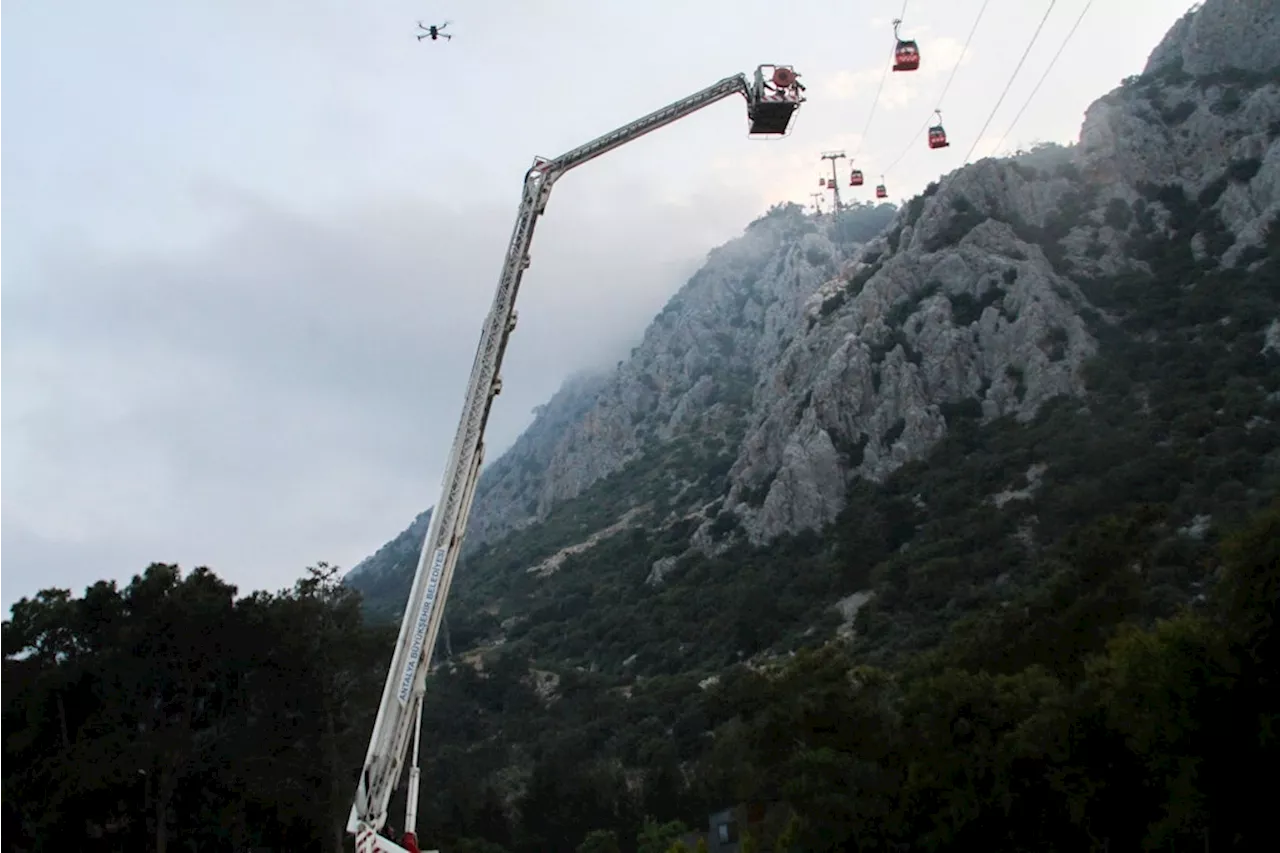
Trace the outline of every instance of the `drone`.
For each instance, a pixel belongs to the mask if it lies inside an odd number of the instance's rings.
[[[448,21],[438,26],[434,25],[426,26],[419,20],[418,27],[425,32],[416,35],[416,38],[420,41],[428,36],[431,40],[435,41],[442,37],[447,40],[451,40],[453,35],[442,32],[452,22]]]

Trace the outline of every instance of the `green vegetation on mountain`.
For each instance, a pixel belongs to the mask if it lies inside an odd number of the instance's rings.
[[[647,583],[654,561],[683,552],[692,528],[678,521],[659,528],[678,489],[709,500],[721,491],[727,466],[722,440],[677,439],[556,508],[546,522],[479,547],[462,568],[450,603],[453,659],[436,670],[426,696],[421,836],[448,851],[655,850],[726,805],[752,801],[780,803],[788,822],[757,827],[750,843],[777,850],[1158,849],[1256,849],[1268,835],[1269,767],[1277,758],[1275,617],[1280,606],[1280,356],[1265,345],[1265,327],[1280,314],[1280,227],[1243,270],[1192,253],[1190,233],[1214,233],[1213,215],[1180,191],[1154,187],[1128,210],[1130,248],[1152,271],[1083,282],[1100,351],[1087,367],[1088,394],[1045,404],[1033,420],[981,422],[975,405],[948,409],[948,433],[927,460],[903,466],[882,484],[854,483],[848,508],[829,530],[677,561],[658,583]],[[288,592],[241,597],[210,573],[155,566],[124,589],[98,583],[78,599],[58,589],[19,603],[4,626],[4,797],[6,850],[342,849],[342,829],[394,636],[394,625],[361,622],[359,598],[322,566]],[[635,509],[637,524],[568,556],[544,577],[526,570]],[[835,640],[835,600],[870,591],[847,639]],[[1172,233],[1156,234],[1151,206],[1171,212]]]
[[[618,453],[631,461],[613,472],[609,487],[595,487],[553,508],[554,515],[526,526],[520,514],[535,511],[546,476],[550,449],[535,457],[531,445],[556,446],[573,438],[571,425],[583,420],[590,406],[573,409],[571,419],[558,407],[545,420],[536,420],[518,447],[498,458],[482,475],[473,517],[490,517],[500,505],[518,517],[514,527],[524,529],[518,553],[510,551],[508,537],[470,535],[463,549],[461,575],[475,576],[488,585],[509,583],[508,563],[534,552],[548,556],[614,524],[625,515],[628,525],[653,530],[673,522],[672,512],[690,519],[675,525],[686,540],[696,525],[691,513],[722,497],[753,406],[753,390],[762,377],[755,351],[766,334],[766,311],[803,291],[792,280],[837,275],[839,254],[850,251],[883,231],[898,210],[890,204],[854,203],[837,215],[817,220],[794,203],[776,205],[749,225],[743,238],[711,252],[708,261],[657,315],[645,340],[679,334],[679,342],[668,349],[637,347],[631,360],[639,365],[631,392],[645,402],[628,406],[619,420],[600,427],[605,432],[635,432],[635,446]],[[430,511],[349,574],[345,581],[361,591],[372,618],[398,619],[404,606]],[[697,411],[672,438],[666,437],[667,413],[652,411],[658,396],[674,399],[701,381],[710,386],[689,408]],[[516,507],[511,494],[522,487],[531,507]],[[626,381],[621,372],[599,382],[594,389]],[[692,349],[697,366],[686,371],[680,364]],[[668,534],[676,554],[685,550],[686,543]],[[496,482],[509,492],[489,501]],[[789,328],[792,318],[784,312],[773,320]],[[469,634],[471,630],[451,619],[451,626]],[[698,336],[687,330],[691,322],[698,323]]]
[[[1046,628],[1016,642],[958,630],[928,653],[906,656],[891,668],[868,666],[842,643],[809,650],[762,670],[736,665],[702,691],[680,678],[659,676],[613,690],[601,676],[569,670],[548,705],[516,656],[500,655],[482,673],[465,665],[436,674],[425,724],[430,746],[420,834],[452,852],[667,850],[687,825],[700,826],[710,810],[736,801],[782,803],[787,821],[752,828],[750,847],[784,851],[901,849],[934,850],[1263,849],[1275,790],[1268,771],[1280,755],[1276,618],[1280,605],[1280,506],[1280,500],[1222,538],[1203,567],[1217,579],[1200,607],[1142,625],[1132,598],[1114,597],[1113,620],[1085,621],[1063,583],[1046,583],[1039,606]],[[343,849],[342,828],[390,636],[358,621],[357,603],[322,568],[284,594],[243,597],[203,569],[181,578],[173,567],[156,565],[123,590],[99,583],[78,598],[54,591],[20,602],[4,625],[4,844],[11,851]],[[1141,513],[1099,520],[1073,538],[1079,563],[1062,562],[1060,576],[1083,578],[1140,552]]]
[[[1155,187],[1129,207],[1130,249],[1151,271],[1090,281],[1053,254],[1091,299],[1085,315],[1101,349],[1086,366],[1087,396],[1049,401],[1028,424],[1009,416],[982,424],[976,400],[948,405],[948,434],[927,459],[907,464],[882,484],[855,482],[843,516],[827,531],[783,538],[762,549],[738,545],[717,557],[685,556],[657,584],[646,583],[655,561],[684,553],[698,518],[662,523],[676,490],[708,503],[723,490],[733,436],[685,436],[659,448],[554,509],[545,522],[479,547],[461,564],[450,601],[453,652],[502,640],[502,651],[550,669],[580,667],[622,681],[638,676],[710,673],[741,658],[826,642],[839,619],[831,605],[855,591],[875,591],[857,620],[859,653],[879,662],[935,645],[957,624],[1032,602],[1052,589],[1095,588],[1105,577],[1068,578],[1062,566],[1083,560],[1074,535],[1101,517],[1122,516],[1133,540],[1124,546],[1144,561],[1142,577],[1114,579],[1132,591],[1133,607],[1106,617],[1099,629],[1131,615],[1166,617],[1204,590],[1206,558],[1220,526],[1236,523],[1280,491],[1280,351],[1265,349],[1264,327],[1280,314],[1280,227],[1272,226],[1267,248],[1251,254],[1254,269],[1222,268],[1212,255],[1196,261],[1190,245],[1193,233],[1220,234],[1218,216],[1175,188]],[[630,525],[569,556],[549,573],[532,571],[557,552],[622,519],[631,510]],[[1172,233],[1158,235],[1150,213],[1155,202],[1170,211]],[[1042,230],[1064,236],[1075,223],[1063,218]],[[728,515],[717,532],[727,534],[736,522]]]
[[[485,659],[555,670],[561,678],[555,700],[516,732],[503,712],[484,737],[521,745],[490,766],[466,765],[482,777],[516,760],[556,766],[545,803],[600,792],[612,761],[647,768],[643,812],[667,797],[671,814],[693,819],[727,802],[752,798],[783,799],[803,815],[807,849],[837,849],[850,838],[868,850],[906,841],[916,849],[967,849],[972,844],[1066,850],[1202,842],[1206,832],[1236,847],[1260,802],[1253,783],[1224,779],[1236,756],[1276,753],[1269,733],[1280,707],[1263,699],[1229,721],[1198,714],[1236,689],[1237,666],[1214,625],[1222,535],[1280,494],[1280,354],[1266,347],[1264,328],[1280,314],[1280,228],[1273,224],[1265,249],[1247,258],[1253,269],[1224,269],[1211,254],[1196,260],[1190,236],[1216,233],[1215,215],[1177,189],[1152,187],[1131,209],[1131,248],[1152,271],[1082,282],[1096,310],[1088,314],[1101,350],[1087,366],[1087,396],[1050,402],[1029,424],[1006,418],[982,425],[975,406],[958,405],[948,413],[949,434],[926,460],[905,466],[880,485],[857,483],[843,517],[823,534],[785,538],[764,549],[736,548],[714,559],[688,556],[655,587],[645,584],[652,562],[678,550],[674,542],[632,531],[565,559],[555,573],[539,579],[526,574],[593,511],[613,517],[642,498],[631,476],[657,477],[655,465],[619,473],[553,513],[548,527],[510,537],[477,556],[460,577],[454,613],[474,626],[471,636],[504,637]],[[882,692],[837,712],[814,670],[823,660],[835,684],[857,666],[873,665]],[[869,588],[848,649],[805,652],[829,639],[835,599]],[[797,650],[802,653],[778,687],[731,662]],[[1253,570],[1275,574],[1275,509],[1254,535],[1263,551]],[[812,708],[754,737],[746,732],[787,703]],[[578,828],[568,823],[536,829],[548,843],[570,845]],[[1172,233],[1157,236],[1149,213],[1156,201],[1171,213]],[[1259,579],[1258,613],[1276,613],[1275,589]],[[439,683],[466,684],[478,676],[463,666],[438,676]],[[943,725],[939,741],[913,742],[928,718]],[[626,825],[625,815],[601,801],[600,826]],[[815,731],[831,732],[807,753],[796,753],[795,740]],[[1145,793],[1131,807],[1113,804],[1130,785]],[[1018,830],[1013,803],[1038,817]],[[461,696],[449,694],[437,713],[456,712]],[[595,767],[576,788],[571,767]],[[702,679],[718,672],[722,685],[706,691]],[[772,760],[741,758],[772,748]],[[835,789],[868,792],[835,798]]]

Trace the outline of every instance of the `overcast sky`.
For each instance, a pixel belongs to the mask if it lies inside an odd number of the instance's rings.
[[[921,41],[921,71],[889,75],[866,138],[861,134],[890,49],[899,0],[616,2],[612,0],[308,0],[10,0],[4,4],[3,83],[3,607],[50,585],[81,590],[101,577],[125,580],[154,560],[209,566],[242,589],[285,587],[315,560],[354,566],[435,501],[481,324],[510,234],[523,175],[535,154],[551,156],[759,62],[795,64],[811,97],[785,141],[748,141],[741,100],[727,101],[592,163],[558,183],[536,241],[489,439],[493,454],[509,444],[569,372],[618,360],[708,251],[779,200],[810,201],[824,150],[843,147],[873,179],[903,155],[886,177],[895,200],[962,164],[1049,0],[992,0],[941,109],[953,147],[930,153],[920,137],[982,0],[912,0],[903,33]],[[1003,148],[1076,139],[1085,107],[1141,65],[1190,0],[1097,2]],[[1027,62],[973,156],[989,155],[1087,1],[1059,0]],[[416,42],[414,21],[448,19],[453,42]]]

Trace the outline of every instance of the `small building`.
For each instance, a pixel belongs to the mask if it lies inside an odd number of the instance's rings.
[[[764,851],[772,848],[761,842],[770,841],[782,830],[790,813],[785,804],[769,804],[761,802],[751,802],[737,805],[711,814],[708,820],[708,853],[739,853],[743,837],[749,833],[757,839],[757,851]]]
[[[708,847],[709,853],[738,853],[740,839],[739,832],[740,824],[737,813],[740,810],[734,807],[710,814],[708,828]]]

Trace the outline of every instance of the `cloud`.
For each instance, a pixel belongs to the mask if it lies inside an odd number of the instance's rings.
[[[840,70],[826,78],[820,91],[823,99],[829,101],[849,101],[865,97],[869,98],[873,96],[885,72],[883,67],[878,66],[857,71],[847,70]]]
[[[880,94],[877,108],[893,111],[919,103],[926,96],[936,98],[959,61],[960,68],[968,66],[973,60],[972,46],[965,52],[963,41],[947,36],[928,39],[922,46],[922,60],[920,68],[914,72],[894,72],[886,70],[893,64],[887,50],[884,63],[858,70],[842,69],[827,76],[820,90],[823,101],[864,101],[868,110],[879,88]]]
[[[958,60],[961,68],[968,66],[973,58],[972,44],[967,51],[962,40],[946,36],[929,39],[926,47],[928,64],[924,62],[926,54],[922,53],[922,64],[916,73],[926,77],[940,77],[951,74]]]
[[[307,563],[322,559],[349,566],[374,550],[435,498],[484,316],[488,309],[516,210],[497,206],[432,204],[411,197],[366,199],[329,212],[300,212],[216,181],[200,185],[187,203],[211,208],[196,220],[222,223],[206,239],[145,250],[95,246],[72,232],[20,269],[6,269],[3,351],[5,462],[3,509],[5,605],[48,584],[83,585],[102,577],[126,578],[153,560],[209,565],[245,589],[286,587]],[[509,443],[564,376],[586,364],[608,365],[628,352],[650,318],[700,262],[708,247],[731,236],[759,210],[752,195],[706,182],[674,196],[636,182],[563,182],[540,226],[490,431],[491,455]]]

